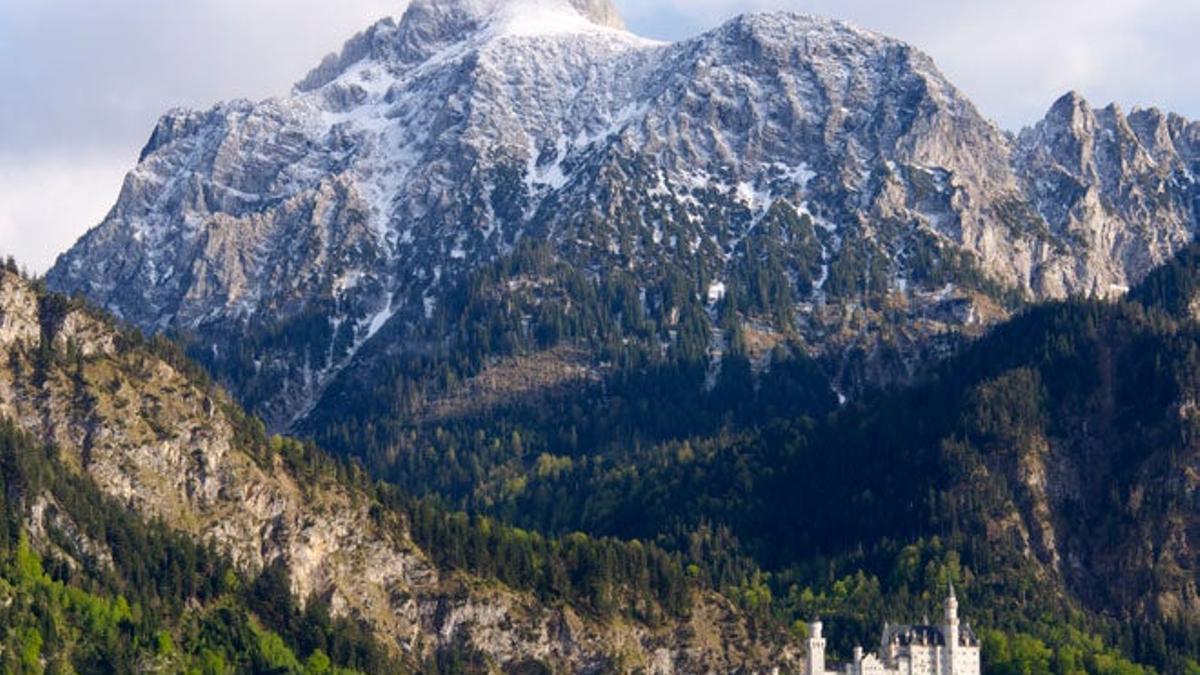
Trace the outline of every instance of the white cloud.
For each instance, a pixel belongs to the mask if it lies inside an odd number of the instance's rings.
[[[145,0],[0,0],[0,91],[20,105],[0,105],[0,148],[42,150],[48,145],[120,145],[127,148],[131,137],[144,140],[157,116],[172,106],[207,107],[218,101],[236,97],[263,98],[284,92],[309,69],[353,34],[378,19],[402,11],[404,3],[391,0]]]
[[[0,254],[13,256],[31,271],[44,272],[53,262],[58,253],[66,250],[83,231],[100,222],[116,198],[125,172],[129,169],[130,158],[125,156],[80,155],[68,157],[24,158],[0,157]]]

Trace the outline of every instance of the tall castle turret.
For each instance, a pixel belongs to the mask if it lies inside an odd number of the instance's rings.
[[[826,641],[823,636],[823,624],[819,620],[809,624],[809,636],[806,644],[807,652],[807,675],[825,675],[826,671],[825,653],[826,647]]]
[[[954,586],[952,582],[949,585],[949,593],[945,605],[945,624],[943,630],[946,646],[952,656],[959,646],[960,628],[958,613],[958,603]]]

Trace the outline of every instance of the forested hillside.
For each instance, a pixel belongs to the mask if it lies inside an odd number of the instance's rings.
[[[708,668],[761,670],[767,664],[792,664],[797,652],[783,628],[753,619],[686,571],[679,555],[649,543],[586,536],[547,536],[441,508],[370,480],[358,466],[332,459],[312,444],[267,435],[260,420],[248,416],[163,337],[149,340],[65,298],[44,292],[9,270],[0,270],[0,414],[5,422],[4,573],[12,631],[5,634],[5,657],[89,673],[97,663],[162,665],[161,671],[239,672],[262,668],[296,672],[329,664],[371,672],[493,672],[515,668],[595,672]]]
[[[29,294],[11,272],[5,277],[6,408],[17,423],[69,444],[69,453],[43,449],[11,424],[5,433],[5,590],[14,628],[6,634],[5,658],[88,667],[89,659],[237,667],[278,661],[284,669],[323,668],[325,662],[373,673],[392,668],[458,668],[467,672],[498,666],[469,631],[414,660],[372,636],[371,622],[349,619],[327,607],[320,596],[298,596],[290,572],[306,555],[293,549],[278,564],[239,565],[218,535],[211,547],[193,543],[205,533],[175,513],[174,521],[147,526],[106,497],[86,472],[112,485],[106,454],[121,447],[97,441],[96,430],[137,442],[128,423],[109,417],[137,402],[135,417],[162,440],[193,408],[226,416],[236,443],[255,466],[275,466],[304,492],[330,505],[329,490],[357,492],[374,504],[371,525],[411,539],[441,571],[494,580],[549,605],[563,602],[589,617],[594,629],[628,619],[652,632],[681,623],[711,622],[716,611],[798,645],[804,619],[819,615],[835,627],[834,655],[871,639],[883,621],[933,612],[946,582],[959,585],[967,617],[985,638],[985,660],[995,672],[1139,672],[1132,660],[1162,672],[1185,672],[1197,665],[1195,553],[1197,454],[1193,431],[1200,333],[1192,317],[1197,288],[1196,250],[1188,249],[1120,302],[1070,301],[1027,310],[922,377],[923,384],[841,405],[804,384],[817,364],[779,349],[771,368],[757,373],[744,361],[742,393],[705,385],[705,371],[696,369],[673,402],[664,388],[659,402],[633,384],[627,389],[598,378],[543,392],[541,413],[525,399],[459,415],[459,426],[433,427],[432,439],[477,436],[494,423],[513,445],[484,444],[498,462],[475,457],[472,446],[429,449],[428,464],[393,465],[394,476],[426,485],[426,497],[372,482],[355,466],[331,460],[313,445],[267,436],[259,422],[239,412],[166,340],[145,341],[48,294]],[[496,490],[466,489],[479,476],[438,480],[438,451],[458,456],[463,465],[513,472]],[[564,446],[563,418],[572,409],[594,424],[588,442]],[[130,377],[170,364],[151,388],[132,393]],[[643,405],[614,405],[623,391],[643,391]],[[752,644],[743,627],[721,639]],[[456,513],[446,505],[468,505],[475,515]],[[529,439],[538,454],[518,450]]]
[[[1200,275],[1196,248],[1189,248],[1120,302],[1077,300],[1031,308],[923,376],[923,384],[900,391],[881,391],[826,414],[797,415],[753,425],[728,424],[722,433],[636,448],[586,461],[540,462],[518,493],[491,508],[534,526],[651,538],[707,561],[717,586],[740,586],[744,601],[792,619],[820,614],[838,627],[832,634],[866,640],[887,619],[932,612],[936,590],[952,579],[964,589],[969,617],[980,626],[1036,634],[1054,645],[1052,670],[1065,673],[1088,650],[1071,631],[1092,634],[1166,673],[1194,669],[1200,644],[1200,597],[1197,593],[1200,467],[1196,403],[1200,396],[1200,328],[1195,321]],[[773,573],[757,577],[738,561],[744,557]],[[984,652],[993,662],[1009,652],[998,643]],[[1111,672],[1089,660],[1088,672]]]
[[[1031,308],[920,377],[921,385],[898,391],[876,391],[840,408],[815,374],[821,365],[778,345],[772,367],[757,375],[735,347],[715,388],[705,389],[705,366],[645,367],[638,376],[586,377],[528,399],[514,395],[491,406],[439,417],[422,415],[420,406],[353,416],[360,403],[397,401],[396,392],[453,381],[453,376],[409,379],[353,399],[328,442],[334,447],[371,449],[362,458],[385,476],[437,499],[549,533],[575,532],[651,540],[681,554],[695,575],[739,600],[747,610],[784,623],[821,614],[838,627],[844,654],[853,639],[869,640],[884,620],[935,612],[939,591],[951,578],[960,584],[977,625],[1047,640],[1055,672],[1071,672],[1070,664],[1086,657],[1091,671],[1108,669],[1116,650],[1167,673],[1194,666],[1198,648],[1196,557],[1198,455],[1194,429],[1200,332],[1192,318],[1197,295],[1196,249],[1188,248],[1120,302],[1077,300]],[[466,311],[460,327],[493,325],[496,314]],[[1012,650],[992,634],[994,660]],[[391,444],[354,443],[367,431]]]
[[[727,295],[710,301],[684,275],[669,275],[662,285],[641,294],[633,276],[617,271],[599,281],[557,260],[546,246],[525,242],[514,254],[466,278],[448,303],[436,310],[427,325],[396,335],[401,345],[328,392],[300,431],[338,455],[359,458],[373,473],[418,494],[437,494],[459,507],[474,508],[512,494],[529,473],[553,471],[567,463],[677,438],[715,433],[726,425],[791,414],[826,412],[838,404],[826,374],[794,334],[780,334],[741,318],[789,311],[765,281],[783,273],[761,270],[761,285],[731,286]],[[238,380],[246,375],[217,369],[217,378]],[[707,327],[709,314],[722,329],[715,337]],[[253,347],[244,354],[245,368],[253,370]],[[206,364],[205,350],[197,344],[191,352]],[[722,344],[720,353],[710,351],[716,339]],[[305,339],[292,331],[286,339]]]
[[[158,523],[146,524],[118,502],[102,494],[91,481],[66,468],[55,451],[40,444],[6,421],[0,427],[0,576],[0,669],[7,673],[282,672],[314,674],[399,670],[401,664],[353,621],[330,619],[328,606],[314,601],[303,611],[276,588],[268,588],[269,575],[256,579],[242,575],[218,549]]]

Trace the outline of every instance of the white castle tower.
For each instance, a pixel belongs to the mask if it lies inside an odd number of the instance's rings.
[[[945,603],[945,624],[942,629],[951,662],[959,647],[959,639],[960,633],[958,613],[958,603],[954,586],[952,581],[949,585],[949,593]]]
[[[823,625],[820,621],[809,624],[809,636],[807,642],[807,675],[981,675],[979,642],[969,625],[960,626],[959,607],[954,587],[951,583],[945,603],[943,625],[884,626],[880,654],[866,654],[860,646],[855,648],[852,661],[840,671],[826,669],[826,641],[823,634]]]
[[[826,641],[823,637],[823,624],[819,620],[809,624],[809,634],[806,642],[807,656],[807,672],[811,675],[825,675],[825,659]]]

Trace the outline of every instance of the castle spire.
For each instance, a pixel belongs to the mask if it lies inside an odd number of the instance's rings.
[[[948,595],[945,605],[945,622],[943,630],[946,646],[950,650],[951,656],[959,648],[960,634],[960,623],[958,613],[958,603],[954,586],[952,580],[949,584]]]

